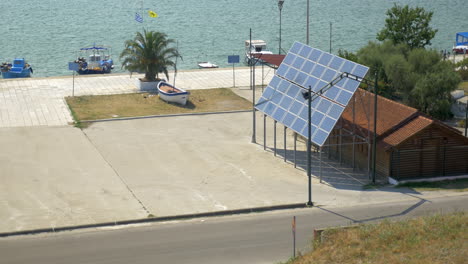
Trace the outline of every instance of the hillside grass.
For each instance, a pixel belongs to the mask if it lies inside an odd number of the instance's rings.
[[[286,263],[293,264],[352,263],[423,264],[429,263],[438,264],[445,264],[449,263],[458,264],[466,263],[468,256],[468,216],[463,212],[451,213],[453,214],[428,216],[395,222],[388,220],[375,224],[360,225],[355,228],[337,229],[332,229],[323,233],[323,241],[314,245],[315,250],[291,260]]]
[[[68,97],[65,98],[75,120],[78,124],[84,120],[93,120],[156,115],[178,114],[191,113],[215,112],[241,110],[248,110],[252,108],[252,103],[245,99],[237,95],[229,89],[225,88],[219,88],[215,89],[190,90],[189,100],[185,106],[173,103],[168,103],[160,99],[156,94],[146,93],[119,94],[113,95],[96,95]]]

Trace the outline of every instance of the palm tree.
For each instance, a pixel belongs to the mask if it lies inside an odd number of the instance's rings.
[[[173,39],[168,39],[165,33],[154,31],[147,31],[145,28],[143,33],[137,32],[134,39],[125,41],[125,47],[120,55],[120,59],[124,58],[121,67],[132,72],[145,72],[145,81],[154,81],[159,80],[158,73],[164,73],[167,79],[169,79],[168,72],[168,67],[174,67],[174,70],[177,71],[176,65],[174,58],[181,57],[177,48],[169,46],[175,42]]]

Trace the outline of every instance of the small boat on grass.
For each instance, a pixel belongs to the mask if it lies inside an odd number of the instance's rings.
[[[6,79],[9,78],[21,78],[30,77],[33,72],[33,70],[30,65],[26,62],[24,58],[15,58],[12,63],[3,62],[0,66],[0,69],[2,77]]]
[[[199,61],[198,66],[200,69],[209,68],[218,68],[219,66],[210,62],[200,62]]]
[[[166,82],[162,81],[157,84],[159,96],[161,99],[167,102],[171,102],[183,105],[186,105],[189,96],[188,92],[180,88],[177,88],[172,85],[171,85]]]

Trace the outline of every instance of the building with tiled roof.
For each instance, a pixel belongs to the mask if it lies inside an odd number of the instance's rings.
[[[397,180],[458,175],[468,175],[468,138],[463,136],[461,132],[441,122],[424,115],[416,109],[388,99],[378,95],[377,100],[377,125],[376,134],[377,148],[376,171],[380,179],[392,178]],[[330,156],[363,170],[371,170],[372,162],[371,148],[374,132],[374,94],[361,89],[359,89],[348,105],[329,139],[329,147],[324,149]]]

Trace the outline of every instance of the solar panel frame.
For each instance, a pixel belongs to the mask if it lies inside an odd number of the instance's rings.
[[[314,144],[322,147],[360,83],[359,81],[345,78],[339,81],[322,94],[317,92],[345,72],[364,78],[369,68],[337,56],[303,44],[295,41],[267,87],[255,106],[259,110],[303,136],[307,138],[308,126],[308,100],[304,99],[303,92],[308,90],[309,84],[313,92],[312,96],[316,99],[311,103],[311,130],[311,139]]]

